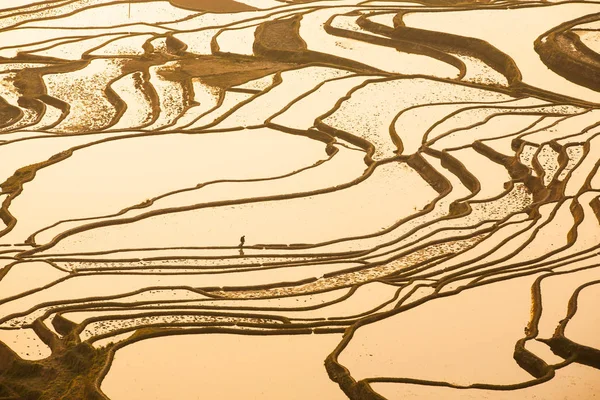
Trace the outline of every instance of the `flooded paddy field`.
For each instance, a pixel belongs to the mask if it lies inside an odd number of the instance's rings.
[[[340,399],[363,400],[398,399],[593,400],[600,394],[600,1],[387,0],[11,0],[0,4],[0,400]]]

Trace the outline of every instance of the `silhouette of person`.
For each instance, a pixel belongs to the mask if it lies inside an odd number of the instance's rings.
[[[241,236],[240,241],[239,248],[240,246],[240,248],[244,246],[245,242],[245,235],[243,236]]]

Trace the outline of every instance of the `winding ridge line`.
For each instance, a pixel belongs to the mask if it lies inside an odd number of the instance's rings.
[[[0,7],[0,399],[109,399],[111,371],[118,350],[141,341],[167,336],[217,334],[256,335],[337,335],[339,346],[325,351],[323,370],[351,400],[385,399],[386,393],[402,395],[415,388],[481,391],[491,399],[501,390],[521,399],[525,390],[541,390],[580,363],[600,370],[600,351],[569,330],[573,319],[593,321],[585,307],[578,311],[578,299],[600,284],[600,111],[598,106],[600,3],[592,1],[546,2],[426,0],[413,2],[300,0],[294,1],[52,0]],[[479,306],[487,315],[511,307],[515,318],[492,315],[502,327],[487,327],[477,321],[467,328],[483,336],[506,331],[483,363],[494,375],[463,375],[458,382],[449,368],[432,368],[436,376],[401,367],[414,361],[408,351],[389,362],[397,348],[429,349],[426,336],[409,343],[397,342],[396,335],[428,329],[444,317],[435,311],[439,304],[456,306],[465,319]],[[486,18],[525,11],[565,18],[527,43],[486,40],[485,33],[459,34],[442,22],[434,30],[423,21],[445,21],[458,14]],[[528,53],[554,73],[547,85],[535,86],[522,60]],[[401,324],[414,313],[421,315],[418,326]],[[463,338],[446,335],[444,341],[451,348]],[[422,355],[432,367],[441,362],[423,350]],[[38,354],[27,348],[26,339],[37,344]],[[482,351],[470,343],[464,354]],[[402,333],[384,330],[401,325]],[[529,319],[517,320],[524,309]]]

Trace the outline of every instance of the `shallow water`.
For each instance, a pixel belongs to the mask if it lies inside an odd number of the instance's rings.
[[[204,335],[184,335],[139,342],[117,353],[114,363],[114,372],[102,385],[103,391],[113,398],[144,399],[151,397],[157,399],[195,399],[199,396],[213,398],[282,398],[291,399],[324,398],[333,400],[346,398],[333,383],[327,379],[322,361],[331,347],[339,340],[339,335],[282,336]],[[214,352],[215,348],[227,349],[226,352]],[[235,385],[230,381],[235,376]],[[182,363],[181,359],[190,360]]]
[[[200,1],[47,0],[0,5],[0,150],[0,397],[7,398],[193,399],[200,398],[251,399],[593,399],[599,389],[598,328],[600,213],[599,41],[597,2],[441,2],[260,0]]]

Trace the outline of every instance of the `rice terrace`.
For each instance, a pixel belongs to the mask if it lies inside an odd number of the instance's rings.
[[[0,0],[0,400],[385,400],[600,400],[600,1],[496,0]]]

